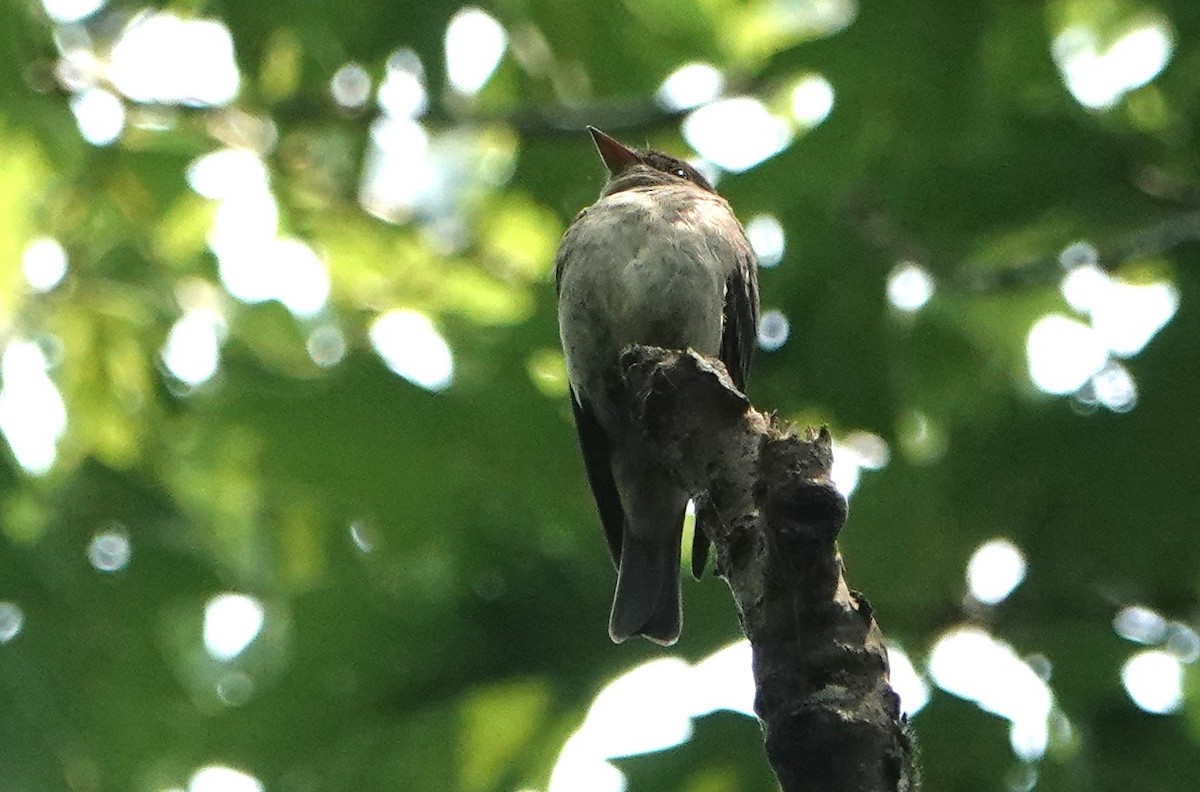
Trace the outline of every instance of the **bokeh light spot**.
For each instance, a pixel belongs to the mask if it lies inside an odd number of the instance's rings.
[[[772,215],[763,214],[751,218],[745,227],[747,236],[757,257],[759,266],[765,268],[770,268],[779,264],[785,251],[785,232],[779,220]]]
[[[448,24],[445,41],[446,66],[448,79],[453,88],[464,94],[473,95],[480,90],[497,68],[507,46],[507,34],[499,22],[483,10],[473,7],[458,10]]]
[[[371,97],[372,81],[370,76],[364,67],[357,63],[347,63],[336,71],[330,81],[330,92],[335,102],[340,106],[347,109],[356,109],[365,105]]]
[[[323,263],[310,246],[295,238],[285,237],[276,241],[272,248],[276,273],[273,279],[275,284],[275,297],[294,315],[301,318],[311,318],[323,309],[329,297],[331,285],[328,273]]]
[[[85,35],[77,36],[68,34],[56,36],[61,54],[54,67],[54,77],[65,91],[74,94],[96,86],[103,78],[103,65],[91,47],[91,40]],[[71,27],[61,27],[55,32],[61,34],[65,31],[75,29]]]
[[[1128,283],[1111,276],[1093,263],[1082,263],[1069,269],[1059,286],[1063,297],[1075,310],[1090,316],[1092,327],[1105,347],[1113,354],[1120,357],[1130,357],[1137,354],[1173,317],[1179,305],[1179,295],[1175,285],[1164,281],[1149,283]],[[1087,254],[1078,254],[1082,258]]]
[[[861,477],[861,468],[854,456],[841,447],[835,444],[833,451],[833,461],[830,472],[830,478],[843,497],[849,498],[857,488]]]
[[[108,76],[115,87],[131,100],[141,103],[198,106],[221,106],[229,104],[237,95],[240,83],[231,34],[223,23],[215,20],[185,19],[168,12],[145,12],[134,17],[112,48]]]
[[[401,49],[391,54],[387,61],[384,78],[379,88],[377,101],[384,114],[392,118],[409,120],[417,118],[425,112],[428,107],[428,97],[424,81],[424,69],[419,57],[416,53],[408,49]]]
[[[1153,714],[1170,714],[1181,708],[1183,697],[1183,670],[1180,661],[1169,653],[1161,650],[1147,650],[1138,653],[1129,658],[1122,668],[1121,673],[1122,684],[1130,698],[1140,709]]]
[[[228,706],[241,706],[250,700],[254,693],[255,687],[252,679],[245,674],[238,672],[231,672],[222,676],[216,685],[216,692],[221,701]]]
[[[1036,321],[1027,338],[1026,351],[1030,377],[1036,387],[1048,394],[1067,394],[1077,391],[1094,375],[1102,369],[1107,360],[1107,351],[1094,330],[1087,325],[1059,314],[1049,314]]]
[[[795,83],[791,92],[791,116],[803,127],[808,128],[815,127],[825,120],[833,109],[835,97],[831,84],[821,75],[807,75]]]
[[[99,88],[88,88],[70,97],[70,106],[76,120],[81,136],[90,144],[101,147],[109,145],[117,140],[125,126],[126,114],[124,106],[118,97],[106,90]]]
[[[1116,633],[1127,640],[1144,644],[1156,644],[1162,641],[1167,633],[1167,622],[1164,617],[1152,609],[1139,605],[1129,605],[1120,609],[1113,620],[1113,628]]]
[[[994,605],[1004,600],[1024,579],[1026,572],[1026,563],[1024,555],[1013,543],[1004,539],[995,539],[982,544],[973,554],[968,563],[966,574],[969,589],[973,598],[983,604]]]
[[[1069,268],[1059,287],[1064,298],[1078,312],[1090,315],[1090,328],[1077,323],[1065,324],[1062,316],[1042,327],[1042,335],[1035,341],[1032,331],[1027,349],[1031,360],[1031,373],[1036,385],[1049,393],[1075,393],[1076,403],[1086,410],[1099,404],[1114,412],[1127,412],[1136,406],[1139,392],[1132,373],[1109,355],[1121,358],[1135,356],[1175,315],[1179,304],[1179,292],[1171,282],[1127,283],[1111,276],[1097,266],[1095,250],[1082,241],[1068,247],[1059,258]],[[1038,375],[1032,375],[1035,358],[1039,364]]]
[[[906,458],[911,462],[918,465],[932,464],[942,458],[948,449],[949,441],[945,430],[939,422],[927,414],[917,410],[907,410],[898,421],[897,432],[900,447]]]
[[[1118,281],[1110,281],[1109,286],[1090,307],[1092,324],[1102,343],[1115,355],[1122,357],[1134,356],[1172,319],[1179,305],[1178,290],[1170,283],[1131,284]]]
[[[1005,643],[977,627],[960,627],[949,631],[939,638],[930,653],[929,668],[932,678],[943,690],[975,703],[984,710],[1008,719],[1011,723],[1010,740],[1014,751],[1021,759],[1032,760],[1043,756],[1048,740],[1048,721],[1054,701],[1045,682]]]
[[[306,349],[314,363],[322,368],[329,368],[340,362],[345,356],[347,349],[346,339],[341,331],[337,327],[330,325],[324,325],[313,330],[309,335],[306,341]]]
[[[628,787],[624,774],[610,763],[596,756],[582,740],[576,736],[572,736],[564,746],[552,771],[547,792],[623,792]]]
[[[224,328],[224,322],[216,312],[204,309],[185,311],[172,327],[160,354],[164,365],[171,375],[184,384],[193,387],[203,384],[214,376],[219,367],[221,338]]]
[[[393,310],[377,318],[370,328],[369,336],[375,350],[392,371],[419,386],[431,391],[442,391],[451,384],[454,369],[452,353],[446,341],[424,314],[409,310]]]
[[[1099,253],[1093,244],[1085,240],[1081,240],[1072,243],[1063,249],[1059,255],[1059,263],[1065,270],[1072,270],[1078,267],[1089,266],[1094,267],[1099,264]]]
[[[876,434],[859,430],[838,438],[833,445],[833,462],[829,477],[843,497],[849,498],[857,488],[861,477],[861,471],[865,469],[875,470],[885,466],[890,455],[890,450],[886,442]]]
[[[265,614],[262,604],[255,598],[242,594],[226,593],[214,597],[206,603],[204,615],[203,634],[204,643],[210,655],[218,660],[227,661],[237,657],[259,634],[264,624]]]
[[[105,5],[106,0],[42,0],[43,6],[48,16],[55,22],[66,24],[78,22],[90,16]]]
[[[902,711],[910,717],[915,715],[928,703],[930,696],[929,685],[917,671],[908,655],[897,645],[888,642],[887,649],[890,672],[890,685],[900,698]]]
[[[264,792],[263,784],[255,777],[242,771],[219,765],[209,765],[195,772],[189,781],[188,792]]]
[[[22,271],[31,289],[39,293],[47,292],[55,288],[62,280],[68,270],[68,258],[65,250],[57,240],[49,237],[40,237],[31,241],[25,248],[22,258]]]
[[[369,522],[360,519],[351,521],[349,528],[349,533],[352,541],[357,548],[364,553],[369,553],[374,551],[378,543],[378,539],[377,532]]]
[[[861,430],[855,430],[838,439],[838,444],[849,454],[853,456],[860,467],[870,470],[879,470],[886,466],[890,460],[891,450],[887,441],[877,434],[872,432]]]
[[[0,601],[0,644],[7,643],[13,640],[22,630],[24,623],[24,615],[20,607],[10,601]]]
[[[97,570],[103,572],[114,572],[122,570],[129,564],[132,549],[130,540],[126,531],[119,527],[111,527],[95,534],[90,541],[87,548],[87,557],[90,564]]]
[[[691,666],[677,658],[662,658],[639,665],[614,680],[598,694],[582,725],[568,740],[552,773],[549,792],[602,792],[625,789],[625,778],[607,759],[660,750],[685,742],[692,732],[692,719],[721,709],[752,716],[755,692],[750,642],[741,640],[718,650]]]
[[[218,274],[226,290],[238,300],[252,304],[276,299],[295,316],[304,319],[315,317],[326,307],[331,288],[328,271],[317,253],[306,242],[293,237],[277,237],[278,205],[268,188],[266,173],[261,160],[253,152],[232,149],[208,155],[192,164],[187,175],[196,192],[221,200],[208,236],[208,245],[218,259]]]
[[[663,81],[656,95],[658,102],[667,109],[676,111],[693,108],[714,100],[719,96],[724,86],[724,78],[720,71],[708,63],[700,62],[693,62],[684,65],[675,70]]]
[[[698,662],[692,667],[689,688],[692,692],[692,698],[688,705],[692,717],[698,717],[719,710],[735,712],[754,718],[755,686],[752,667],[752,650],[748,640],[739,640],[720,649]]]
[[[1081,264],[1070,268],[1060,284],[1060,291],[1067,303],[1075,310],[1085,314],[1090,312],[1093,306],[1099,304],[1110,283],[1109,276],[1093,264]]]
[[[255,303],[271,299],[277,295],[279,272],[273,252],[278,218],[278,207],[270,193],[264,189],[253,191],[222,201],[217,210],[208,239],[209,246],[218,259],[218,271],[222,284],[231,295],[242,302]]]
[[[235,199],[250,193],[259,193],[267,191],[269,182],[267,169],[260,156],[250,149],[242,148],[225,148],[205,155],[193,161],[187,168],[186,177],[189,185],[198,195],[215,200]]]
[[[370,130],[370,146],[364,161],[360,201],[366,210],[382,219],[397,222],[406,220],[411,214],[436,187],[438,175],[429,157],[430,140],[428,134],[420,124],[412,120],[386,117],[382,117],[372,122]]]
[[[785,148],[791,141],[793,132],[788,121],[774,116],[761,101],[752,97],[742,96],[717,101],[699,108],[691,113],[683,122],[682,131],[687,143],[703,157],[729,171],[740,172],[750,169]]]
[[[758,334],[758,342],[760,347],[767,351],[775,351],[781,348],[786,342],[790,334],[790,325],[786,316],[780,310],[772,309],[763,313],[760,319]]]
[[[660,658],[638,666],[609,683],[597,696],[589,710],[583,729],[593,732],[593,739],[603,744],[608,758],[653,752],[680,744],[690,737],[692,731],[687,702],[689,695],[689,666],[678,658]]]
[[[1189,626],[1178,622],[1172,622],[1168,629],[1168,633],[1164,647],[1170,654],[1182,662],[1188,664],[1197,662],[1200,658],[1200,633]]]
[[[1106,109],[1112,107],[1128,92],[1153,80],[1170,60],[1174,47],[1173,36],[1166,23],[1156,21],[1133,26],[1103,51],[1097,31],[1082,25],[1073,25],[1062,30],[1053,40],[1052,53],[1070,92],[1080,104],[1091,109]]]
[[[1091,392],[1095,400],[1110,410],[1118,413],[1131,411],[1136,405],[1138,394],[1136,383],[1128,370],[1117,361],[1111,361],[1093,376],[1090,382]]]
[[[7,346],[0,361],[0,378],[4,386],[0,389],[0,428],[14,456],[23,469],[35,475],[42,475],[50,470],[56,458],[58,442],[65,432],[67,424],[66,407],[60,393],[48,375],[48,362],[42,348],[35,342],[15,338]]]
[[[560,348],[543,348],[532,353],[527,360],[526,364],[528,373],[535,386],[542,394],[548,397],[558,399],[567,395],[569,391],[569,385],[564,358]]]
[[[889,302],[896,308],[905,312],[915,312],[922,308],[933,296],[935,289],[933,278],[923,267],[913,262],[902,262],[890,272],[887,282],[887,294]]]

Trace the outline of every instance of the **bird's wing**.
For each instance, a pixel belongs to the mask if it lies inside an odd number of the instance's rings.
[[[589,403],[572,388],[571,401],[580,445],[589,483],[599,511],[607,542],[614,564],[620,564],[623,530],[625,519],[611,465],[611,451],[608,437],[598,421]]]
[[[737,260],[726,281],[725,290],[723,328],[720,352],[720,358],[737,388],[744,391],[754,350],[757,342],[759,303],[756,260],[748,242],[743,239],[744,244],[737,247]],[[705,497],[697,500],[696,521],[693,536],[691,563],[692,574],[697,580],[702,576],[707,560],[711,541],[706,527],[719,518]]]
[[[753,354],[757,341],[759,313],[759,302],[757,276],[757,265],[751,246],[747,242],[738,248],[737,260],[727,279],[725,290],[723,332],[721,342],[720,358],[725,365],[735,385],[744,391]]]

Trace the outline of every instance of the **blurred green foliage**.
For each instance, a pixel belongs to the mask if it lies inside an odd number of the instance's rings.
[[[551,270],[557,236],[603,181],[581,124],[685,155],[680,113],[654,104],[657,86],[683,63],[705,60],[724,74],[727,93],[758,96],[775,112],[797,78],[818,73],[834,88],[833,112],[773,157],[719,184],[742,218],[773,214],[787,234],[782,264],[761,273],[764,308],[785,314],[791,334],[780,350],[760,353],[749,391],[757,405],[798,419],[879,434],[893,450],[884,469],[863,473],[842,543],[850,582],[870,597],[885,632],[918,662],[946,629],[970,621],[1051,666],[1050,687],[1070,727],[1031,768],[1012,756],[1005,722],[943,691],[914,719],[930,790],[1068,790],[1193,790],[1200,775],[1200,702],[1195,664],[1184,664],[1187,694],[1178,714],[1142,713],[1121,688],[1120,667],[1138,649],[1111,628],[1119,607],[1138,602],[1194,629],[1200,616],[1200,492],[1191,476],[1200,446],[1200,255],[1193,216],[1200,191],[1200,6],[1192,0],[955,4],[922,0],[583,3],[552,0],[498,0],[487,7],[510,41],[494,75],[474,97],[449,88],[443,39],[457,2],[182,2],[157,4],[179,15],[221,20],[231,33],[242,86],[231,106],[137,103],[119,95],[103,71],[113,43],[141,5],[115,0],[79,23],[54,23],[36,0],[11,0],[0,9],[0,323],[5,344],[33,340],[43,352],[69,417],[51,470],[32,474],[7,449],[0,459],[0,600],[20,608],[20,629],[0,643],[0,790],[163,790],[182,787],[199,767],[222,763],[256,775],[268,790],[402,789],[489,792],[544,789],[561,747],[607,680],[661,651],[646,644],[610,645],[604,629],[613,578],[574,443],[557,340]],[[1142,352],[1125,361],[1139,397],[1128,413],[1040,392],[1030,384],[1024,349],[1031,325],[1047,312],[1073,313],[1060,292],[1059,250],[1086,239],[1119,278],[1173,282],[1180,310]],[[208,241],[222,205],[188,186],[189,165],[228,146],[261,153],[282,234],[309,244],[329,273],[331,296],[316,313],[232,297]],[[443,204],[368,214],[361,192],[381,114],[375,102],[339,107],[329,90],[335,72],[357,62],[377,89],[403,48],[420,60],[429,159],[454,177]],[[631,789],[732,792],[770,787],[753,722],[721,713],[699,721],[691,743],[619,762]],[[1163,73],[1098,110],[1080,106],[1052,56],[1060,33],[1073,24],[1094,32],[1101,53],[1140,23],[1168,31],[1173,50]],[[374,320],[392,309],[425,314],[453,351],[453,383],[433,393],[389,372],[369,340]],[[1009,537],[1028,557],[1028,579],[1000,606],[965,605],[964,568],[974,549],[992,537]],[[202,641],[205,602],[227,590],[255,596],[265,611],[262,633],[231,661],[215,660]],[[671,652],[694,661],[738,637],[731,603],[721,583],[687,585],[685,637]],[[220,368],[194,387],[178,381],[160,354],[182,315],[215,316]],[[82,139],[70,101],[87,86],[110,90],[126,113],[120,138],[96,146]],[[887,302],[888,273],[908,259],[928,270],[938,289],[922,311],[906,314]],[[53,237],[70,259],[64,280],[43,293],[29,286],[21,264],[30,241]],[[129,541],[129,563],[103,573],[87,552],[106,530]]]

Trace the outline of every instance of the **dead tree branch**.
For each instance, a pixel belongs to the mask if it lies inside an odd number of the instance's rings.
[[[915,788],[911,740],[895,694],[889,686],[887,653],[867,599],[847,587],[836,539],[846,517],[846,502],[830,482],[831,442],[826,429],[800,437],[768,415],[756,411],[719,364],[692,353],[637,346],[627,349],[621,360],[618,393],[650,441],[660,445],[665,460],[684,486],[707,497],[704,508],[715,508],[723,527],[712,539],[718,554],[717,571],[732,590],[742,629],[752,644],[757,692],[755,706],[762,724],[767,755],[784,792],[898,792]]]

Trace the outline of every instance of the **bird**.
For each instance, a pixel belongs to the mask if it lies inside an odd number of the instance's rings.
[[[676,484],[659,455],[611,395],[621,351],[633,343],[694,352],[721,360],[737,388],[744,390],[757,338],[759,307],[756,257],[744,230],[730,206],[694,166],[660,151],[632,149],[590,125],[588,130],[608,176],[597,202],[579,212],[563,235],[556,255],[555,270],[559,325],[573,413],[586,473],[617,575],[608,631],[615,644],[637,634],[665,647],[677,642],[681,630],[680,555],[686,507],[694,495]],[[705,566],[715,514],[700,498],[690,564],[697,579]]]

